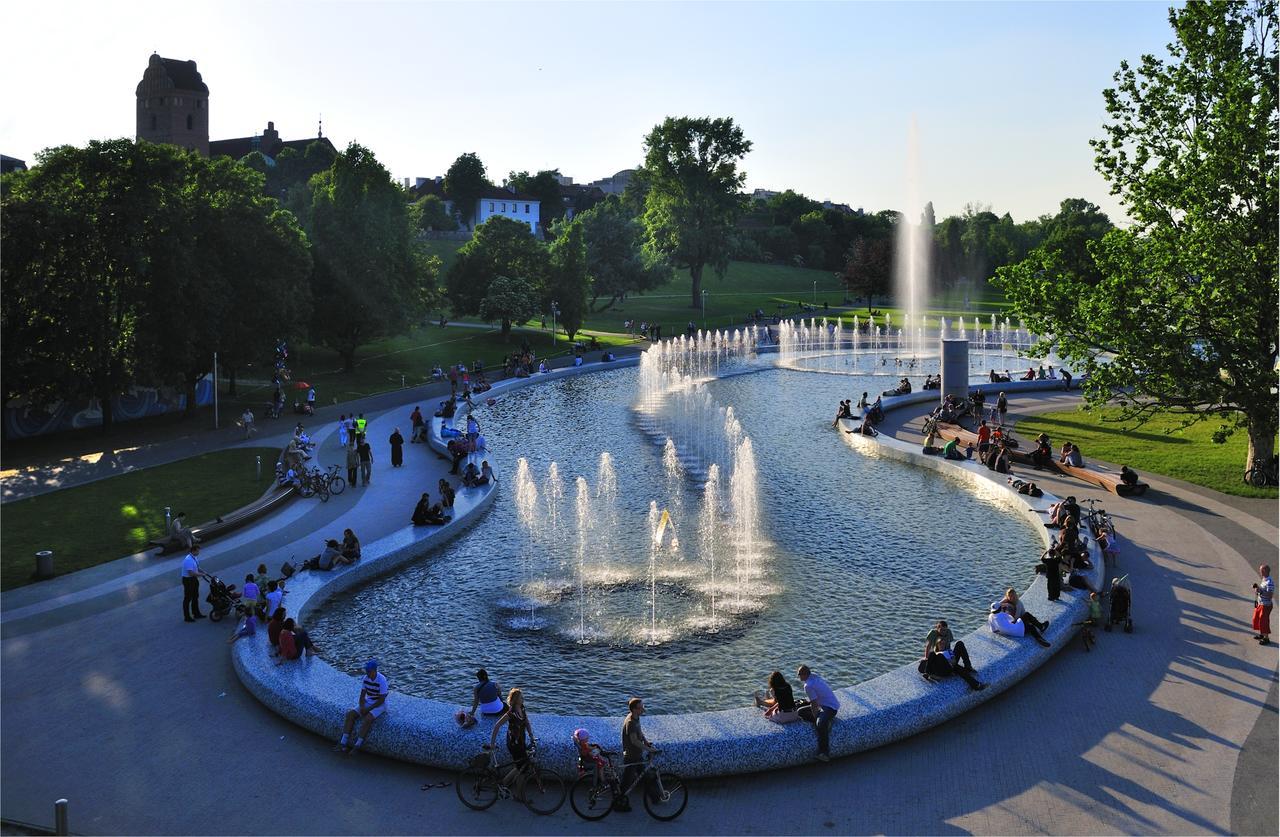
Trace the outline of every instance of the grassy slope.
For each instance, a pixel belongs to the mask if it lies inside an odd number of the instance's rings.
[[[1024,419],[1018,423],[1019,436],[1032,439],[1041,432],[1049,433],[1056,447],[1069,440],[1079,444],[1087,462],[1091,456],[1117,465],[1128,464],[1140,473],[1147,472],[1165,475],[1230,494],[1254,497],[1277,497],[1276,488],[1260,489],[1246,485],[1242,480],[1247,450],[1247,437],[1238,431],[1223,445],[1214,444],[1210,438],[1220,422],[1209,420],[1180,431],[1181,419],[1171,415],[1161,415],[1139,428],[1115,421],[1120,413],[1119,408],[1108,408],[1098,412],[1074,411],[1039,414]]]
[[[164,532],[164,506],[186,513],[190,526],[205,522],[256,500],[273,481],[277,448],[252,448],[221,451],[138,471],[4,505],[0,513],[0,589],[7,590],[32,582],[35,551],[53,549],[56,571],[61,574],[103,563],[138,551]],[[262,479],[254,480],[256,454],[263,458]]]

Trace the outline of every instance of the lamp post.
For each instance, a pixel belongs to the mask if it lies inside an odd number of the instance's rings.
[[[550,306],[552,318],[551,337],[553,347],[555,343],[555,332],[556,328],[555,321],[559,311],[558,304],[553,301]]]
[[[814,280],[813,283],[813,302],[816,306],[816,280]]]
[[[704,288],[701,292],[701,309],[704,331],[706,328],[706,304],[708,291]]]

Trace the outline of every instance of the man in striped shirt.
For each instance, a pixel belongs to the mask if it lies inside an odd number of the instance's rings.
[[[365,663],[365,672],[359,697],[358,707],[347,712],[344,723],[344,730],[340,740],[335,746],[335,750],[351,753],[361,748],[374,722],[385,713],[385,704],[389,691],[388,681],[378,670],[378,660],[372,659]],[[360,727],[353,743],[350,737],[359,719]]]

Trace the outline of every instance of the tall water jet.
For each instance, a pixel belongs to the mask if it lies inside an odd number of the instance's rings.
[[[713,463],[709,468],[703,494],[703,504],[700,521],[701,553],[709,562],[709,582],[708,586],[710,617],[709,633],[717,633],[719,629],[716,613],[717,555],[719,548],[720,502],[720,467]]]
[[[740,613],[743,608],[743,594],[749,581],[757,572],[760,506],[758,492],[758,478],[751,438],[746,436],[739,444],[735,453],[733,472],[730,479],[730,492],[732,504],[732,517],[735,540],[736,606]]]
[[[906,204],[898,222],[896,234],[895,292],[898,305],[905,310],[904,335],[911,342],[928,297],[929,253],[928,240],[932,235],[932,211],[921,215],[919,224],[911,220],[915,213],[921,212],[919,147],[917,122],[913,115],[909,129],[907,155],[906,188]],[[910,348],[913,354],[919,355],[919,346],[912,345],[899,350]]]
[[[585,583],[586,567],[586,559],[589,547],[588,541],[592,522],[589,485],[585,479],[579,475],[576,480],[577,565],[578,595],[580,614],[579,644],[587,644],[585,625],[586,605]]]
[[[522,542],[522,563],[525,579],[530,581],[533,570],[532,566],[536,540],[538,491],[530,466],[526,458],[522,457],[518,459],[515,480],[515,498],[518,517],[528,535]],[[535,616],[536,598],[529,596],[529,628],[536,629],[537,625]]]
[[[656,501],[651,500],[648,515],[648,527],[651,534],[650,545],[649,579],[650,583],[650,636],[647,645],[652,646],[658,645],[656,623],[656,563],[661,546],[662,530],[662,524]]]
[[[550,464],[543,494],[547,511],[546,524],[545,528],[547,537],[545,547],[548,564],[555,560],[555,556],[560,540],[561,511],[564,494],[564,483],[559,473],[559,467],[555,461]]]
[[[669,437],[664,445],[663,462],[668,498],[668,508],[673,510],[673,517],[678,520],[683,520],[683,485],[685,477],[685,469],[681,462],[675,442]]]

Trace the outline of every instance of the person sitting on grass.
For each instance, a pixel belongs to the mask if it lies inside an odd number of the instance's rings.
[[[357,708],[348,711],[344,720],[343,734],[334,749],[350,753],[358,751],[363,745],[375,721],[385,714],[389,687],[386,677],[378,672],[378,661],[372,658],[364,665],[365,673],[359,696]],[[358,720],[361,725],[352,743],[351,737]]]
[[[756,706],[765,710],[763,715],[772,722],[781,724],[790,723],[800,719],[792,687],[779,671],[773,671],[768,680],[768,688],[766,696],[757,691],[754,696]]]
[[[956,674],[965,680],[971,690],[978,691],[985,689],[986,685],[978,681],[967,650],[962,641],[955,641],[951,631],[946,620],[939,620],[928,633],[920,669],[926,680],[937,683],[936,678],[941,678]]]

